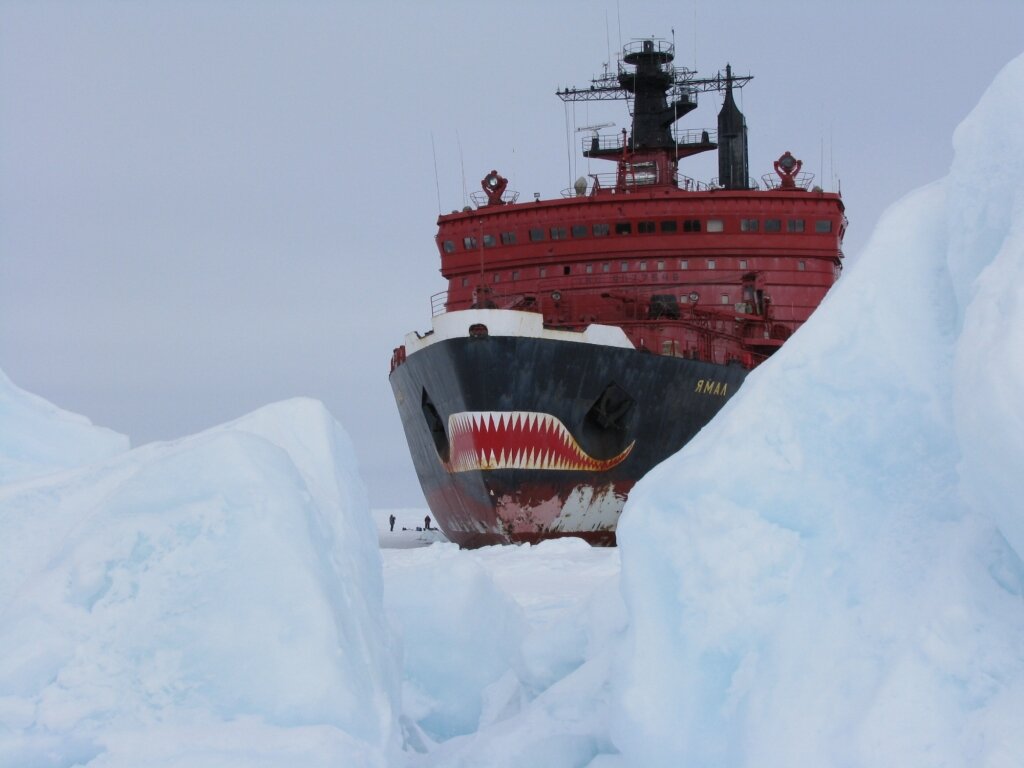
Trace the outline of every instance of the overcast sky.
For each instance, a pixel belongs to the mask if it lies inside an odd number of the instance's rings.
[[[587,84],[624,42],[640,36],[676,37],[677,63],[710,75],[727,64],[755,76],[740,98],[750,129],[751,174],[759,178],[788,149],[829,189],[841,185],[850,225],[844,251],[852,265],[885,208],[912,189],[944,176],[951,160],[951,135],[1002,66],[1024,50],[1024,4],[1021,0],[830,2],[731,1],[609,2],[256,2],[0,2],[0,367],[18,385],[142,443],[190,434],[277,400],[303,395],[322,399],[353,437],[374,506],[423,506],[387,378],[390,353],[409,330],[430,328],[430,294],[444,289],[433,239],[438,211],[456,209],[492,167],[525,197],[556,195],[587,167],[566,148],[577,127],[602,122],[628,123],[620,103],[565,110],[555,88]],[[713,129],[718,101],[708,94],[683,126]],[[711,156],[682,170],[704,180],[717,174]]]

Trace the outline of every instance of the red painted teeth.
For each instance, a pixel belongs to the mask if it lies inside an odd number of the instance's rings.
[[[635,441],[617,456],[606,460],[595,459],[586,453],[559,419],[549,414],[525,411],[500,412],[490,411],[452,413],[448,420],[448,430],[451,449],[447,467],[450,472],[481,470],[510,469],[604,471],[622,462],[632,450]]]

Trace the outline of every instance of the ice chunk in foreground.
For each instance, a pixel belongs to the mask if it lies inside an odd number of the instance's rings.
[[[1015,187],[1024,176],[1024,134],[1014,128],[1024,116],[1024,56],[1009,65],[958,134],[957,160],[948,179],[914,193],[889,210],[862,256],[807,325],[771,361],[754,372],[725,410],[683,451],[649,474],[632,493],[619,529],[623,588],[631,619],[614,739],[629,766],[1007,766],[1024,764],[1024,589],[1022,501],[1015,482],[1024,464],[1021,287],[1024,282],[1024,198]]]
[[[960,300],[958,316],[963,319],[954,362],[954,401],[957,432],[962,446],[961,489],[971,504],[993,516],[1019,556],[1024,558],[1024,501],[1020,479],[1024,463],[1024,188],[1022,182],[1024,143],[1019,126],[1024,125],[1024,56],[1007,66],[971,115],[959,126],[954,137],[956,155],[949,181],[949,234],[948,257]]]
[[[384,620],[380,555],[349,440],[319,402],[296,400],[267,407],[235,422],[177,442],[145,446],[91,468],[0,488],[0,541],[19,555],[0,561],[0,765],[187,766],[385,765],[394,741],[398,694],[397,671]]]
[[[421,727],[431,739],[440,741],[477,730],[484,707],[484,690],[519,665],[519,649],[524,632],[521,610],[473,558],[463,556],[454,544],[435,544],[429,547],[393,553],[387,575],[388,607],[394,626],[401,631],[403,647],[404,706],[407,716]]]
[[[20,389],[0,369],[0,485],[63,469],[74,467],[104,459],[129,449],[128,438],[111,430],[95,426],[85,417],[65,411],[37,396]]]

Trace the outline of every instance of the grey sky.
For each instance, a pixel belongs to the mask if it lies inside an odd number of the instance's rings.
[[[500,170],[523,196],[554,196],[586,168],[565,146],[574,126],[624,120],[621,104],[568,113],[553,92],[564,85],[585,85],[625,40],[646,35],[676,38],[677,63],[709,74],[729,64],[755,76],[740,100],[750,127],[751,172],[759,177],[783,151],[792,150],[828,189],[840,180],[850,222],[846,254],[854,262],[883,209],[910,190],[944,175],[951,159],[951,133],[1003,65],[1024,50],[1024,3],[1017,1],[943,2],[537,2],[479,2],[449,3],[216,2],[0,3],[0,366],[18,385],[131,436],[134,444],[189,434],[276,400],[304,394],[323,400],[350,432],[375,506],[422,505],[387,380],[389,355],[408,330],[429,328],[431,294],[444,288],[433,240],[437,212],[463,205],[463,179],[471,192],[491,167]],[[717,102],[706,96],[686,127],[713,127]],[[717,174],[704,159],[683,172],[704,179]]]

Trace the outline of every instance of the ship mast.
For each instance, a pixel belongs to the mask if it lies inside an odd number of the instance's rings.
[[[625,100],[631,104],[632,130],[628,135],[592,136],[583,153],[585,157],[613,160],[619,164],[619,180],[642,178],[644,184],[675,184],[678,159],[712,149],[719,149],[720,183],[728,189],[747,189],[746,124],[732,97],[733,88],[742,88],[753,76],[734,76],[730,67],[710,78],[698,78],[693,70],[674,66],[674,45],[666,41],[652,38],[632,41],[624,47],[615,73],[607,72],[593,79],[589,88],[568,88],[555,92],[563,102],[610,100]],[[680,136],[673,134],[674,123],[697,107],[697,93],[708,91],[726,92],[725,103],[720,114],[717,141],[706,131],[690,131]],[[650,169],[639,175],[635,172],[638,167]]]

